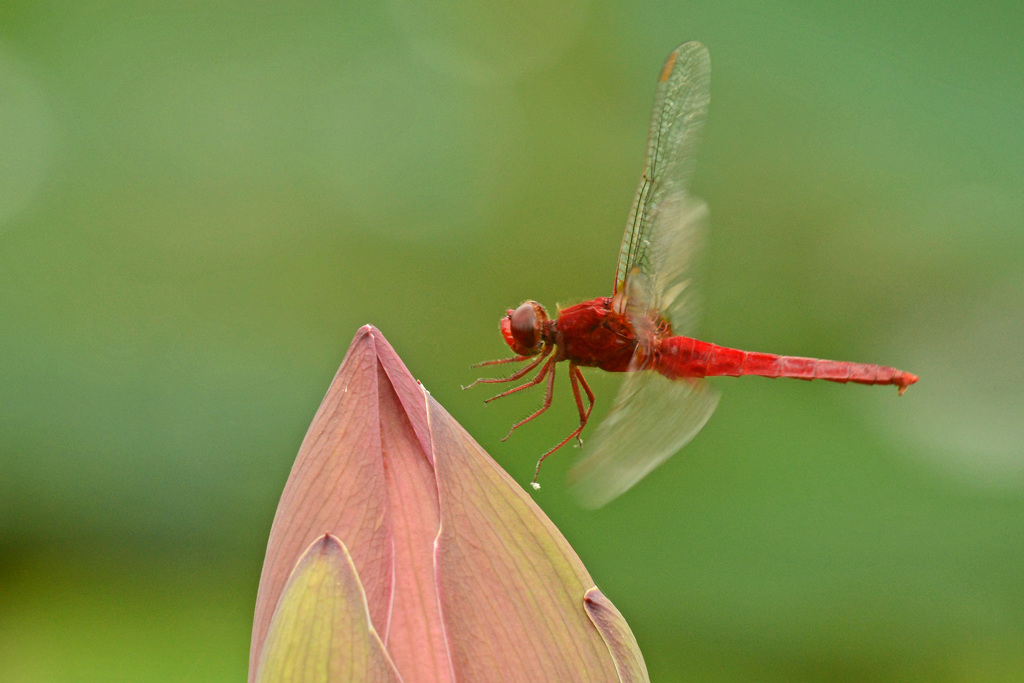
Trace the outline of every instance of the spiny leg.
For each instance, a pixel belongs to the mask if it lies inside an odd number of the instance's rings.
[[[529,388],[539,384],[548,372],[549,370],[553,371],[555,359],[551,358],[541,369],[534,378],[500,393],[485,400],[485,404]],[[548,353],[543,353],[541,358],[532,363],[528,367],[516,372],[507,379],[499,380],[482,380],[485,382],[502,382],[515,380],[520,378],[524,374],[535,367]]]
[[[548,379],[545,397],[542,407],[526,418],[512,425],[508,433],[500,440],[504,442],[511,436],[515,429],[538,417],[546,411],[552,403],[555,375],[556,360],[552,357],[544,366],[537,376],[529,382],[509,390],[488,400],[493,400],[538,384],[547,375]]]
[[[530,356],[517,355],[513,357],[499,359],[480,362],[474,364],[469,367],[476,368],[509,363],[520,362],[530,359]]]
[[[533,378],[521,384],[500,393],[485,400],[484,403],[489,403],[495,400],[499,399],[535,386],[540,383],[550,370],[553,375],[554,360],[552,359],[542,367],[539,373]]]
[[[461,387],[464,391],[480,383],[504,383],[518,380],[527,374],[535,368],[551,353],[551,347],[545,347],[541,354],[535,358],[527,365],[513,373],[509,376],[504,378],[479,378],[469,385]],[[519,362],[531,358],[527,356],[517,356],[515,357],[484,362],[476,364],[472,367],[477,367],[508,363]],[[489,401],[499,397],[499,395],[487,400]]]
[[[574,364],[570,364],[570,372],[571,384],[573,393],[580,417],[580,431],[584,428],[587,423],[593,407],[595,403],[595,397],[578,366]],[[579,385],[581,384],[588,397],[589,405],[585,412],[582,403],[582,399],[579,392]],[[577,440],[580,446],[582,446],[582,440],[577,433]]]
[[[579,439],[579,435],[586,425],[595,402],[595,397],[584,377],[581,370],[575,364],[570,364],[570,378],[574,396],[580,416],[580,425],[559,443],[541,456],[538,460],[531,486],[535,489],[539,489],[540,485],[537,481],[542,464],[546,458],[574,438]],[[589,401],[589,407],[584,411],[582,399],[579,393],[579,384],[582,385]]]

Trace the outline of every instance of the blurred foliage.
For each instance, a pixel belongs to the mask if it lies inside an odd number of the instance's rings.
[[[635,630],[654,680],[787,681],[842,680],[1003,681],[1024,671],[1024,362],[1024,112],[1021,3],[584,2],[531,0],[506,6],[466,2],[307,3],[297,10],[276,3],[0,2],[0,679],[5,681],[130,680],[239,680],[244,676],[256,582],[276,501],[301,438],[357,326],[377,324],[422,383],[521,481],[528,481],[536,456],[571,429],[574,410],[561,383],[551,413],[500,445],[508,425],[538,405],[538,393],[483,407],[486,392],[458,390],[476,376],[469,364],[505,354],[496,321],[525,297],[564,305],[609,292],[621,229],[639,171],[654,84],[663,57],[682,40],[702,40],[713,55],[712,104],[693,187],[713,211],[704,270],[704,335],[719,343],[761,350],[891,364],[923,377],[901,400],[888,390],[750,379],[724,380],[720,410],[692,445],[619,501],[596,513],[583,512],[565,495],[562,478],[571,453],[548,461],[537,497]],[[617,381],[591,372],[602,413]]]

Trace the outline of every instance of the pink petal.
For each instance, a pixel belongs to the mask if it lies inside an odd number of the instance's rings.
[[[270,617],[289,573],[300,555],[313,541],[327,533],[337,536],[350,552],[363,584],[372,621],[380,633],[385,633],[391,590],[392,547],[382,460],[377,397],[377,360],[373,335],[364,327],[357,334],[307,432],[283,492],[271,531],[256,605],[250,659],[250,680],[261,649]]]
[[[639,647],[623,616],[605,596],[595,587],[588,591],[585,596],[585,606],[588,614],[604,639],[615,663],[619,678],[622,683],[649,682],[649,677]]]
[[[250,681],[261,650],[272,611],[296,558],[310,543],[327,532],[338,537],[348,549],[365,589],[370,617],[400,671],[408,680],[451,681],[451,672],[436,593],[433,563],[433,545],[439,524],[436,487],[426,408],[426,395],[376,328],[360,328],[308,431],[284,489],[271,532],[257,600],[250,654]]]
[[[408,681],[499,680],[557,681],[614,680],[637,669],[623,658],[634,656],[643,668],[639,652],[619,647],[634,641],[622,621],[624,634],[606,623],[614,608],[599,601],[599,619],[587,614],[583,597],[595,585],[571,547],[530,498],[416,382],[378,330],[368,326],[360,329],[307,433],[282,496],[271,534],[257,601],[250,658],[250,682],[261,654],[272,614],[292,567],[305,548],[328,532],[342,541],[364,590],[368,614],[397,670]]]
[[[321,681],[378,681],[382,683],[399,683],[401,679],[389,658],[382,642],[369,620],[365,596],[350,555],[336,537],[325,535],[306,551],[288,580],[270,623],[257,678],[257,682],[298,683]]]
[[[605,642],[584,609],[584,594],[595,584],[568,543],[528,495],[523,491],[437,403],[430,399],[430,413],[435,445],[441,506],[441,530],[437,550],[438,585],[457,680],[488,681],[588,681],[617,680],[616,668]]]
[[[437,596],[433,562],[434,544],[440,523],[437,488],[432,465],[433,451],[424,452],[412,425],[418,422],[426,426],[426,392],[415,383],[419,401],[414,405],[403,405],[397,396],[402,384],[388,384],[387,377],[411,380],[411,374],[394,358],[404,375],[399,376],[393,363],[384,364],[385,354],[381,352],[382,368],[390,368],[393,372],[380,371],[380,428],[383,447],[384,474],[387,484],[388,510],[393,540],[393,596],[386,644],[404,679],[411,681],[451,681],[452,675]]]

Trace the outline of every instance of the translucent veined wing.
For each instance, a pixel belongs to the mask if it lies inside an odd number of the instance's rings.
[[[670,380],[653,371],[626,373],[614,404],[590,440],[585,443],[583,456],[571,469],[569,476],[572,487],[583,505],[594,508],[602,506],[623,493],[684,446],[698,433],[713,413],[719,398],[718,392],[703,381]]]
[[[650,367],[650,354],[646,352],[663,322],[662,313],[667,313],[674,325],[680,324],[679,319],[690,315],[694,309],[690,257],[707,215],[706,205],[681,193],[673,193],[663,199],[652,218],[655,237],[648,251],[652,266],[648,275],[635,268],[624,284],[619,299],[620,310],[629,316],[644,352],[637,355],[636,364],[625,377],[612,407],[584,448],[581,459],[571,468],[570,479],[582,503],[590,507],[599,507],[626,491],[685,445],[700,431],[718,405],[718,392],[704,381],[697,379],[668,380]]]
[[[667,196],[685,194],[692,168],[699,131],[706,116],[709,99],[710,60],[707,50],[701,43],[689,42],[680,46],[669,55],[660,76],[650,128],[643,174],[627,222],[620,250],[613,292],[619,292],[631,272],[649,273],[651,268],[649,246],[656,237],[653,233],[656,227],[652,219]]]
[[[664,196],[650,219],[652,225],[651,238],[646,247],[646,257],[649,267],[646,272],[634,267],[618,296],[625,304],[624,310],[632,321],[638,338],[644,343],[646,335],[654,332],[653,323],[663,318],[671,323],[673,334],[695,336],[700,306],[695,270],[699,262],[707,226],[708,211],[705,203],[685,193],[673,192]]]

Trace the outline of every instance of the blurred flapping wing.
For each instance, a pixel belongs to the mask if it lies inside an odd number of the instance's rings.
[[[717,406],[719,393],[702,379],[668,379],[649,367],[650,355],[638,354],[637,366],[626,374],[612,407],[585,446],[581,458],[570,471],[570,480],[582,503],[589,507],[600,507],[627,490],[684,446],[700,431]],[[631,318],[641,344],[649,344],[652,332],[659,324],[658,313],[664,311],[675,326],[690,318],[695,307],[690,266],[689,250],[693,248],[707,214],[706,205],[677,194],[662,203],[653,221],[669,223],[656,231],[657,238],[650,249],[653,278],[636,271],[623,286],[626,299],[625,311]]]
[[[598,508],[624,492],[685,445],[699,432],[716,408],[719,394],[701,379],[669,380],[651,368],[651,347],[656,336],[669,333],[664,322],[669,321],[673,332],[691,334],[698,314],[692,272],[706,223],[707,206],[686,193],[699,132],[709,104],[709,57],[706,49],[698,43],[685,43],[670,54],[660,78],[650,130],[644,171],[623,237],[615,281],[616,303],[631,320],[641,348],[631,372],[627,373],[613,405],[571,471],[570,480],[583,505]]]

